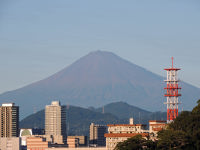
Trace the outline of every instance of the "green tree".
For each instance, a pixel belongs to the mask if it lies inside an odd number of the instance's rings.
[[[193,108],[192,113],[196,114],[200,114],[200,98],[197,102],[198,105],[197,106]]]
[[[187,111],[182,112],[173,122],[169,124],[169,126],[168,130],[162,131],[158,133],[159,140],[158,143],[158,148],[167,149],[198,149],[196,150],[200,149],[200,100],[197,101],[198,104],[191,112]]]
[[[167,150],[172,149],[189,149],[191,147],[190,144],[191,143],[190,140],[190,136],[188,136],[185,132],[181,131],[177,131],[168,129],[167,130],[163,130],[158,133],[158,140],[159,138],[158,142],[157,147],[159,149]]]
[[[135,136],[130,138],[123,142],[119,142],[116,146],[114,150],[144,150],[142,149],[149,150],[154,150],[156,149],[156,145],[155,142],[151,141],[152,140],[147,140],[143,138],[142,137],[141,135],[137,135]]]

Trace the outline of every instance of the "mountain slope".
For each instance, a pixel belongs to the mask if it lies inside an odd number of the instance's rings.
[[[112,114],[125,121],[129,120],[129,118],[133,117],[135,123],[139,123],[148,124],[148,121],[151,120],[166,120],[166,112],[153,112],[147,111],[143,109],[139,108],[124,102],[115,102],[106,105],[100,108],[96,109],[97,112],[102,112],[104,108],[104,112]]]
[[[155,111],[159,110],[163,105],[164,100],[165,102],[163,87],[164,85],[163,78],[143,68],[131,63],[112,53],[100,51],[89,53],[89,54],[81,58],[70,66],[65,68],[59,72],[45,79],[19,89],[1,94],[0,99],[3,103],[6,100],[14,101],[20,106],[21,112],[21,118],[23,118],[32,112],[33,112],[33,107],[37,107],[37,109],[42,109],[53,100],[60,100],[62,104],[67,104],[87,107],[90,106],[101,106],[112,102],[123,101],[146,110]],[[200,96],[200,89],[185,83],[182,83],[183,90],[182,91],[183,96],[182,96],[184,108],[191,109],[195,105],[196,101]]]
[[[94,122],[96,124],[100,124],[105,125],[111,123],[123,123],[125,122],[121,121],[115,116],[111,114],[107,113],[103,114],[98,112],[92,111],[88,109],[83,108],[79,107],[71,106],[67,109],[66,115],[67,121],[66,119],[67,124],[68,134],[71,135],[86,135],[89,133],[89,129],[90,123]],[[45,124],[45,114],[44,110],[42,110],[38,112],[27,117],[20,121],[20,128],[44,128]]]
[[[136,118],[138,118],[139,115],[144,116],[146,116],[151,113],[151,112],[144,110],[134,106],[128,104],[124,102],[113,102],[115,103],[111,103],[104,106],[104,111],[105,113],[109,113],[113,114],[119,118],[122,119],[127,119],[131,117]],[[102,108],[99,108],[95,111],[99,112],[102,112]]]
[[[101,108],[92,110],[84,108],[73,106],[71,106],[67,107],[66,118],[68,132],[69,135],[88,135],[89,133],[89,127],[90,123],[94,122],[95,124],[99,124],[103,125],[112,124],[126,123],[127,124],[129,120],[129,117],[134,117],[134,122],[137,123],[143,123],[148,125],[148,121],[151,120],[156,120],[154,119],[161,120],[166,119],[166,112],[162,113],[163,112],[158,112],[154,113],[135,107],[123,102],[115,102],[117,103],[112,103],[105,106],[104,105],[105,111],[105,113],[98,112],[96,112],[101,110]],[[42,110],[25,118],[20,122],[20,127],[23,128],[44,128],[45,120],[45,115],[44,110]],[[140,112],[140,116],[136,115],[129,115],[128,111],[132,113],[129,114],[138,114],[138,112]],[[106,113],[109,112],[111,113]]]

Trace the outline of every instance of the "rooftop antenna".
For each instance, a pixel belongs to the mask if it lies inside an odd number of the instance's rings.
[[[139,125],[140,123],[140,111],[139,113]]]
[[[67,104],[67,110],[69,110],[70,106],[71,105]]]
[[[33,113],[35,114],[37,111],[37,107],[35,105],[33,108]]]
[[[70,126],[68,121],[67,128],[67,135],[69,135],[69,131],[70,129],[69,128]]]
[[[70,131],[69,127],[70,129],[69,120],[70,119],[69,110],[70,106],[67,102],[66,107],[66,115],[69,115],[65,118],[67,118],[67,135],[69,135],[69,129]]]
[[[37,107],[35,105],[33,108],[33,112],[35,115],[37,111]],[[34,128],[37,128],[36,123],[34,120]]]

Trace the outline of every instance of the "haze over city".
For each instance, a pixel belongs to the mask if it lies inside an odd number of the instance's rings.
[[[180,75],[180,79],[200,88],[199,70],[200,57],[200,29],[199,31],[200,22],[199,18],[200,14],[200,1],[161,1],[155,0],[143,2],[145,1],[95,1],[90,0],[80,1],[71,1],[59,0],[61,1],[48,0],[38,1],[40,0],[28,1],[24,0],[16,1],[10,1],[2,0],[0,3],[0,64],[1,72],[0,83],[0,93],[16,89],[45,78],[71,64],[76,60],[92,51],[101,50],[114,52],[114,53],[131,62],[147,69],[162,76],[166,73],[163,69],[171,65],[171,56],[175,57],[175,66],[182,68]]]

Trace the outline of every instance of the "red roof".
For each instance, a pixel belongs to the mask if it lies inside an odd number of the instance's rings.
[[[145,126],[147,125],[141,124],[109,124],[106,126]]]
[[[154,131],[159,131],[163,130],[163,128],[153,128]]]
[[[103,135],[106,137],[132,137],[138,135],[142,135],[142,137],[146,137],[150,134],[148,133],[107,133]]]
[[[166,122],[168,121],[160,120],[149,120],[149,122]]]
[[[156,124],[150,124],[150,126],[166,126],[168,124],[166,124],[162,123],[164,124],[160,123],[161,124],[158,123]]]

